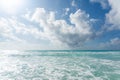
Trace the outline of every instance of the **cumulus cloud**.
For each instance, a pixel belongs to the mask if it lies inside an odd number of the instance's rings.
[[[109,7],[108,2],[107,0],[90,0],[90,2],[96,3],[100,3],[103,9],[107,9]]]
[[[37,40],[46,40],[50,41],[52,45],[56,46],[57,45],[64,45],[64,47],[68,46],[72,48],[74,47],[74,48],[82,46],[84,43],[92,39],[93,34],[92,27],[93,19],[90,18],[89,14],[88,14],[84,11],[80,10],[80,9],[75,12],[70,14],[69,17],[70,22],[68,23],[66,20],[62,19],[56,19],[56,13],[53,11],[48,11],[43,8],[36,8],[34,12],[30,12],[24,15],[24,18],[32,23],[37,23],[38,25],[36,28],[35,25],[33,25],[25,24],[25,23],[18,20],[17,17],[13,18],[0,18],[0,38],[2,37],[7,39],[7,38],[12,40],[19,41],[24,41],[29,42],[29,37],[33,36],[32,40],[34,41],[34,39]],[[65,9],[68,11],[69,11],[69,9]]]
[[[102,29],[101,33],[105,32],[106,31],[120,30],[120,4],[119,6],[120,0],[90,0],[91,2],[95,2],[96,4],[96,2],[101,4],[101,6],[105,9],[107,9],[107,7],[111,7],[110,8],[109,12],[105,14],[105,23],[102,27]]]
[[[104,49],[119,50],[120,48],[120,38],[118,37],[116,37],[107,42],[103,43],[101,43],[101,47]]]
[[[120,30],[120,6],[119,3],[120,3],[120,0],[115,0],[115,1],[114,0],[108,0],[110,6],[111,6],[111,10],[109,11],[109,13],[106,14],[106,23],[105,23],[105,26],[108,26],[106,27],[107,28],[107,30],[110,30],[111,31],[111,30]],[[108,27],[109,26],[109,27]]]
[[[76,13],[71,13],[69,17],[70,17],[70,20],[71,24],[68,24],[65,20],[61,19],[57,20],[55,17],[55,12],[49,11],[51,12],[47,12],[44,8],[37,8],[33,15],[31,16],[31,20],[39,23],[41,25],[39,26],[43,28],[44,36],[44,37],[48,38],[52,42],[58,41],[68,45],[68,46],[72,47],[79,46],[84,42],[91,39],[91,37],[93,33],[91,29],[92,29],[91,22],[91,18],[90,20],[89,14],[88,14],[81,10],[80,9],[75,12]]]

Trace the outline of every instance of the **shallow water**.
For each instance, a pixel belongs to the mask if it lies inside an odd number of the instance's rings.
[[[120,51],[67,51],[64,50],[60,51],[0,51],[0,80],[120,80]]]

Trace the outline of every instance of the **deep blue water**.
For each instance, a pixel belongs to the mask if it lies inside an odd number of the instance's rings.
[[[120,51],[94,50],[86,50],[88,51],[80,50],[35,50],[19,51],[11,50],[8,50],[4,51],[0,51],[0,80],[120,80]]]

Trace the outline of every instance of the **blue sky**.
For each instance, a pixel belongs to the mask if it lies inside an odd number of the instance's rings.
[[[120,4],[119,6],[120,1],[118,0],[63,0],[51,0],[53,1],[47,0],[1,0],[0,3],[0,49],[16,49],[21,50],[38,49],[43,50],[69,49],[92,50],[120,50]]]

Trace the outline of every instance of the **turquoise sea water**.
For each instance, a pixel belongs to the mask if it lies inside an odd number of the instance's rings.
[[[0,51],[0,80],[120,80],[120,51],[81,51],[77,50],[73,51],[71,50],[67,50],[45,51],[47,50],[41,51],[37,50],[29,51],[16,51],[12,50],[12,51],[7,50],[5,51]]]

